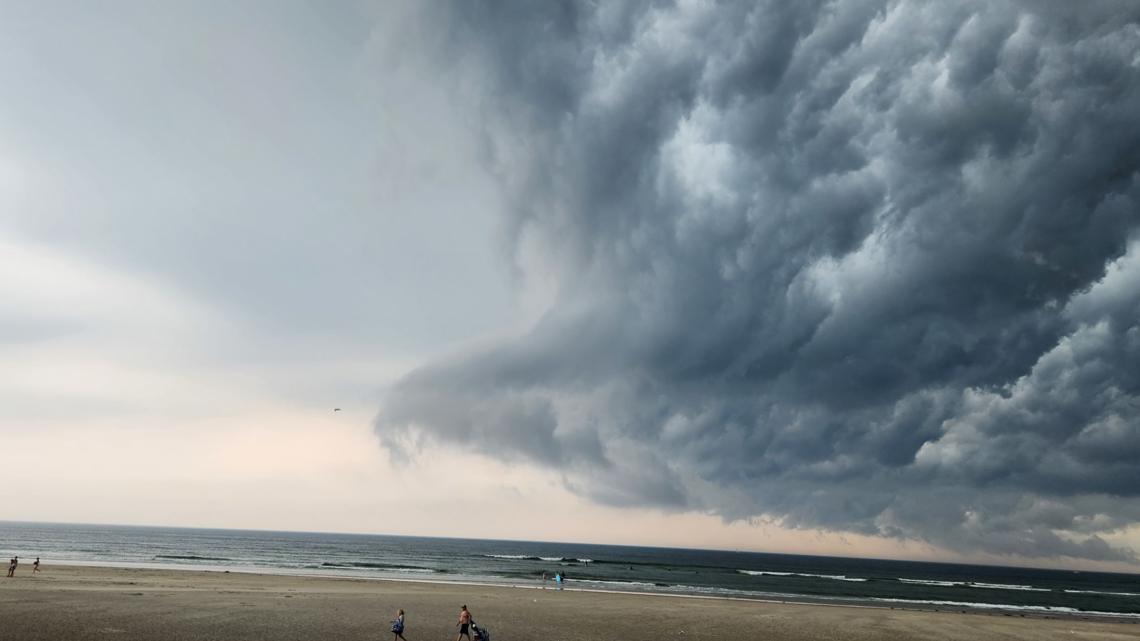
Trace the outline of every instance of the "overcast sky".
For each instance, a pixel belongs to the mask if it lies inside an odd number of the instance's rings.
[[[0,519],[187,525],[585,541],[1137,569],[1140,529],[1140,6],[1133,2],[686,2],[288,3],[4,2],[0,31],[0,444]]]

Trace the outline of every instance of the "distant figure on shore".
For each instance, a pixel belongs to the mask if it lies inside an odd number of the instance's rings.
[[[10,559],[8,570],[7,577],[13,577],[16,569],[18,565],[18,556],[15,556]]]
[[[562,588],[563,577],[561,573],[556,573],[554,580],[556,584],[558,589]]]
[[[33,575],[39,572],[40,570],[40,559],[41,558],[37,557],[33,564],[33,569],[32,573]]]
[[[546,589],[545,583],[547,580],[547,572],[543,570],[542,577],[542,589]]]
[[[462,605],[457,624],[459,631],[457,635],[456,641],[465,636],[471,641],[471,636],[469,630],[472,619],[471,614],[466,605]]]
[[[405,626],[405,614],[403,609],[402,608],[398,610],[397,618],[392,623],[391,630],[394,635],[394,641],[398,639],[406,641],[402,634]]]

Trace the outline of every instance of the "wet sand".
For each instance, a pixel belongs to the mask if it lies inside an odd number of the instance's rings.
[[[172,570],[49,566],[34,578],[23,566],[15,579],[0,578],[0,640],[9,641],[119,640],[339,640],[392,639],[388,624],[400,607],[406,609],[408,641],[455,639],[459,606],[467,603],[477,622],[491,629],[493,641],[686,639],[691,640],[786,640],[1005,639],[1140,639],[1140,623],[1011,616],[998,613],[936,612],[588,592],[391,581]]]

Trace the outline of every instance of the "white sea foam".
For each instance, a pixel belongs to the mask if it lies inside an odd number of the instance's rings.
[[[852,582],[865,582],[869,579],[854,577],[850,577],[843,575],[833,575],[769,571],[743,570],[738,570],[738,572],[749,575],[756,576],[768,575],[773,576],[795,576],[813,578],[821,578],[833,580]]]
[[[666,586],[659,586],[653,583],[634,581],[610,580],[586,579],[576,579],[572,581],[576,584],[609,585],[615,585],[635,587],[661,588]]]
[[[980,582],[969,582],[967,585],[974,588],[1010,590],[1044,592],[1050,592],[1051,590],[1043,588],[1038,588],[1024,585],[1006,584],[999,584]]]
[[[1080,610],[1075,608],[1060,606],[1016,605],[938,600],[924,600],[878,597],[867,599],[873,602],[894,603],[913,605],[931,605],[992,610],[1025,611],[1048,613],[1140,618],[1140,614],[1120,613]]]
[[[898,578],[897,580],[904,583],[942,587],[968,587],[985,589],[1027,591],[1044,592],[1051,592],[1049,589],[1017,584],[1001,584],[981,582],[953,581],[928,580],[916,579]]]
[[[844,575],[803,575],[806,576],[811,576],[830,579],[835,580],[851,582],[864,582],[868,581],[868,579],[856,577],[848,577]]]
[[[1101,591],[1089,590],[1077,590],[1065,589],[1063,592],[1077,594],[1095,594],[1102,595],[1121,596],[1140,597],[1140,593],[1124,592]]]
[[[785,572],[764,571],[746,570],[738,570],[738,572],[749,575],[758,576],[764,575],[781,576],[793,576],[793,573]]]
[[[510,560],[527,560],[549,562],[566,562],[593,563],[593,559],[583,558],[577,558],[558,556],[537,556],[517,554],[483,554],[482,557]]]
[[[916,579],[898,578],[897,580],[904,583],[944,587],[948,587],[961,586],[965,585],[965,582],[953,581],[925,580]]]

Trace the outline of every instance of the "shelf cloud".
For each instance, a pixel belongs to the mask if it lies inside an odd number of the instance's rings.
[[[556,470],[570,490],[602,504],[714,513],[726,519],[771,519],[785,526],[921,540],[957,551],[1135,561],[1136,552],[1107,540],[1140,521],[1140,53],[1140,8],[1135,3],[907,2],[681,2],[671,3],[431,3],[410,13],[407,45],[481,125],[482,159],[503,189],[503,248],[520,289],[546,302],[525,330],[488,340],[413,370],[389,389],[376,420],[377,434],[392,448],[444,442],[514,463]]]

